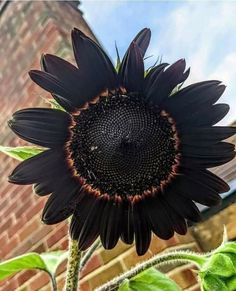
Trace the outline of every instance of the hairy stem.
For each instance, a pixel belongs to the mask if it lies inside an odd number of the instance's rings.
[[[69,254],[68,258],[67,271],[65,287],[65,291],[77,291],[79,286],[79,271],[81,256],[81,252],[78,247],[78,241],[76,240],[72,240],[71,238],[69,245]]]
[[[81,271],[85,266],[92,256],[93,254],[100,245],[100,239],[97,239],[94,243],[85,254],[82,258],[81,261],[79,268],[79,271]]]
[[[173,252],[166,253],[162,255],[157,255],[146,261],[140,264],[128,271],[115,278],[109,282],[96,289],[96,291],[109,291],[117,289],[120,284],[126,279],[129,279],[135,276],[141,272],[151,267],[165,264],[170,263],[177,263],[175,262],[184,263],[190,262],[193,263],[198,267],[202,266],[205,262],[206,260],[203,255],[199,255],[195,253],[188,251],[171,251]]]
[[[49,275],[51,279],[51,283],[52,289],[53,291],[57,291],[57,284],[55,276],[49,273]]]

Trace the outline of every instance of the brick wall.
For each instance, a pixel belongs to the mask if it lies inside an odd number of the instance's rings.
[[[1,109],[0,124],[0,144],[16,146],[23,143],[11,133],[6,124],[12,113],[21,108],[45,104],[40,97],[47,97],[47,93],[34,84],[28,77],[27,72],[33,68],[39,68],[40,57],[42,52],[52,53],[71,60],[72,54],[70,39],[70,30],[75,26],[95,38],[78,10],[68,2],[45,2],[37,1],[23,2],[19,1],[8,4],[0,15],[0,61],[0,105]],[[7,176],[17,163],[1,153],[0,158],[0,180],[1,184],[0,195],[0,260],[6,259],[30,251],[42,252],[50,250],[66,249],[68,244],[66,235],[68,230],[66,222],[51,226],[43,225],[40,221],[40,213],[45,202],[44,198],[33,195],[31,187],[11,185],[7,183]],[[185,236],[176,236],[168,241],[164,241],[154,238],[147,254],[142,257],[137,257],[133,246],[128,246],[121,243],[112,251],[106,251],[101,248],[99,249],[82,274],[81,283],[81,290],[88,291],[103,283],[121,272],[126,270],[135,265],[138,261],[146,259],[156,253],[165,251],[176,246],[184,246],[190,249],[199,250],[198,244],[190,232]],[[48,276],[42,272],[26,271],[18,274],[0,284],[0,290],[7,291],[16,290],[20,291],[50,290]],[[163,268],[184,290],[199,290],[194,273],[190,270],[193,266],[180,266],[176,268]],[[62,289],[64,277],[65,263],[59,269],[57,279],[60,291]]]

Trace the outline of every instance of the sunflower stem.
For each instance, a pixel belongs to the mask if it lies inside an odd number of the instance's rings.
[[[97,239],[85,254],[82,258],[81,261],[79,268],[79,271],[81,271],[86,265],[88,261],[89,261],[93,254],[100,245],[101,244],[100,239]]]
[[[51,279],[51,283],[52,289],[53,291],[57,291],[57,284],[55,276],[50,273],[48,273]]]
[[[109,282],[97,288],[95,291],[107,291],[116,290],[119,286],[124,280],[129,279],[135,276],[141,272],[149,268],[166,264],[179,262],[177,263],[186,263],[190,262],[194,264],[199,268],[206,262],[205,254],[201,255],[193,252],[187,251],[171,251],[171,252],[163,254],[164,255],[156,255],[148,260],[143,262],[139,264],[135,267],[128,271],[113,279]]]
[[[80,267],[81,253],[82,253],[79,249],[78,245],[78,241],[76,240],[71,239],[69,243],[69,252],[67,268],[66,280],[65,287],[64,291],[77,291],[79,286],[79,271]]]

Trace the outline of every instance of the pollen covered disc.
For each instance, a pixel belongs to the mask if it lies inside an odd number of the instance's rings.
[[[176,163],[177,150],[176,141],[176,133],[170,118],[156,107],[148,105],[140,98],[118,94],[110,97],[102,97],[94,104],[90,104],[87,109],[80,111],[79,115],[73,117],[74,121],[71,138],[68,144],[68,153],[78,176],[82,177],[92,188],[100,191],[101,194],[106,193],[110,195],[132,196],[141,194],[145,191],[160,186],[162,182],[167,180],[172,172],[173,167]]]

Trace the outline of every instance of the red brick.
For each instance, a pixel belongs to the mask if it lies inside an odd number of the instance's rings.
[[[19,285],[18,284],[17,280],[16,280],[13,278],[9,279],[11,280],[7,280],[3,288],[0,289],[3,291],[15,291]]]
[[[53,230],[53,227],[51,226],[45,225],[41,225],[41,226],[35,233],[34,231],[34,235],[30,238],[32,239],[30,239],[32,244],[34,244],[38,242],[44,238],[47,234]]]
[[[46,272],[42,271],[37,271],[41,273],[40,274],[36,276],[35,277],[29,285],[30,290],[33,291],[34,291],[38,290],[44,286],[50,281],[50,277],[49,276]]]
[[[21,242],[22,241],[26,238],[31,236],[33,232],[38,229],[39,225],[38,219],[36,218],[32,221],[31,221],[25,225],[24,226],[23,230],[19,232],[19,236]]]
[[[85,276],[89,273],[98,268],[102,265],[101,260],[99,256],[100,255],[94,254],[90,259],[86,265],[85,266],[81,273],[81,278],[83,278]]]
[[[26,222],[27,222],[25,217],[19,217],[21,218],[17,219],[16,223],[11,226],[8,230],[8,234],[9,238],[10,238],[16,234],[24,227]]]
[[[24,271],[20,274],[17,277],[18,285],[20,286],[35,275],[38,272],[35,270],[27,270],[29,271]]]
[[[9,258],[9,257],[14,249],[17,245],[18,243],[18,239],[15,237],[14,237],[6,243],[4,246],[0,248],[0,257],[2,258],[7,257],[5,258]]]
[[[28,220],[30,219],[41,211],[42,211],[45,203],[45,199],[40,199],[42,200],[37,201],[36,205],[35,205],[32,207],[28,209],[29,210],[25,212],[26,219]]]
[[[22,216],[32,204],[32,201],[30,196],[27,200],[22,201],[22,203],[20,207],[15,213],[15,217],[18,218]],[[24,193],[27,193],[27,197],[29,193],[27,188],[27,191],[23,193],[22,195],[24,195]]]
[[[10,217],[3,221],[3,222],[0,226],[0,233],[2,233],[8,229],[9,229],[12,224],[13,224],[13,219],[11,215]]]
[[[65,223],[65,225],[63,225],[59,228],[57,229],[55,233],[50,236],[47,240],[47,244],[49,248],[50,247],[53,245],[68,234],[68,227]]]
[[[91,289],[88,282],[86,282],[82,283],[79,287],[80,287],[80,291],[87,291],[91,290]]]

